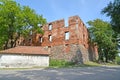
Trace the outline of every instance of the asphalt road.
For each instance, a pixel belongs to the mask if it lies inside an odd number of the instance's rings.
[[[0,80],[120,80],[120,67],[86,67],[82,68],[82,67],[80,68],[68,68],[52,69],[40,69],[24,70],[0,70]]]

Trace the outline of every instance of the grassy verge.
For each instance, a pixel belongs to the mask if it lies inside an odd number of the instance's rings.
[[[55,68],[68,67],[75,65],[73,64],[75,63],[65,61],[63,60],[52,60],[54,59],[50,60],[50,64],[49,67],[52,68],[50,67]]]
[[[65,68],[74,67],[95,67],[100,66],[102,65],[95,62],[90,62],[90,61],[83,64],[77,64],[70,62],[69,62],[62,60],[50,60],[50,69],[51,67],[54,68],[60,68],[67,67]]]
[[[120,66],[120,56],[119,56],[115,58],[117,59],[116,60],[117,64],[119,64]]]
[[[91,62],[93,61],[86,62],[83,64],[77,64],[70,62],[69,62],[62,60],[50,60],[50,64],[49,67],[48,67],[46,68],[68,68],[77,67],[97,67],[105,65],[106,66],[120,66],[120,65],[111,63],[104,63],[100,64],[96,62]],[[0,70],[25,70],[34,69],[38,68],[38,69],[47,67],[44,67],[35,66],[37,67],[25,68],[0,68]]]
[[[111,63],[104,63],[100,64],[96,62],[89,61],[84,63],[85,64],[76,64],[71,62],[67,62],[63,60],[50,60],[50,67],[48,68],[64,68],[77,67],[97,67],[105,65],[106,66],[119,66],[119,65]]]
[[[87,67],[96,67],[101,66],[103,65],[96,62],[88,61],[89,62],[85,62],[84,65]]]

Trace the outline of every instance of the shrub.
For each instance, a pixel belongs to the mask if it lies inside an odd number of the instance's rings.
[[[50,59],[50,67],[66,67],[74,65],[74,63],[65,61],[66,60],[60,60]]]
[[[119,56],[115,58],[117,59],[116,60],[117,64],[119,64],[120,66],[120,57]]]

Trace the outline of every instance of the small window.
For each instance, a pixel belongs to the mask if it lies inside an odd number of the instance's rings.
[[[49,37],[49,41],[52,42],[52,36],[51,35],[47,36]]]
[[[85,37],[85,34],[83,34],[83,37]]]
[[[51,46],[48,46],[48,48],[51,48]]]
[[[18,40],[18,45],[20,43]]]
[[[39,43],[42,43],[43,42],[43,38],[41,37],[39,37]]]
[[[76,24],[78,24],[78,19],[76,19]]]
[[[52,24],[49,24],[48,28],[50,29],[48,30],[52,30]]]
[[[70,34],[69,32],[65,32],[65,40],[69,40]]]
[[[83,26],[86,26],[84,24],[83,22]]]
[[[78,24],[76,24],[76,28],[78,31]]]
[[[33,42],[32,41],[32,39],[29,39],[29,43]]]
[[[76,19],[76,29],[78,29],[78,19]]]
[[[85,45],[84,43],[84,47],[87,47]]]
[[[69,44],[65,44],[65,46],[69,46]]]
[[[68,19],[65,19],[65,27],[68,27],[69,26],[68,21]]]

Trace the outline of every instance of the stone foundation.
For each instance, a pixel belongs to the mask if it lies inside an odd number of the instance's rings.
[[[69,62],[82,63],[83,63],[89,60],[89,56],[88,58],[89,54],[87,50],[83,45],[72,44],[68,44],[66,45],[62,45],[50,47],[48,47],[48,49],[50,53],[50,59],[64,60]]]

